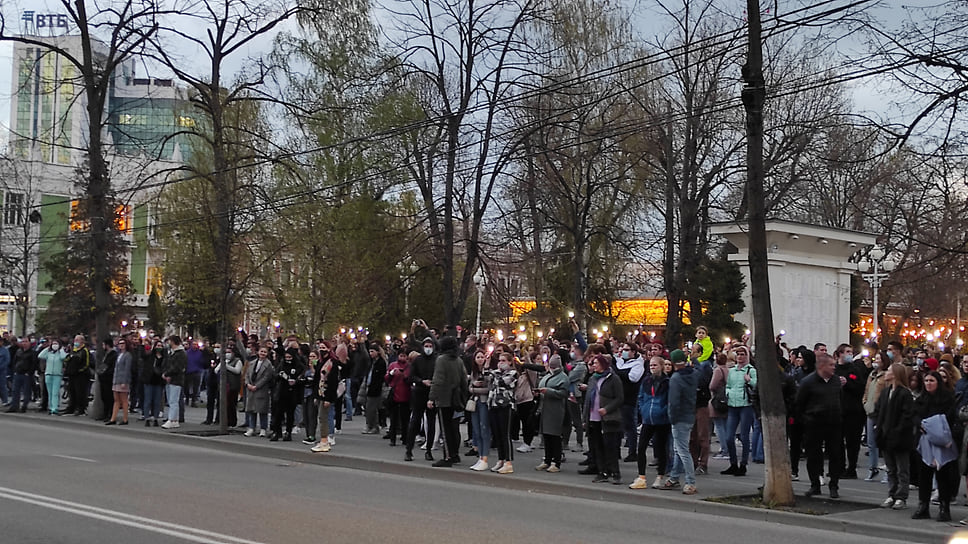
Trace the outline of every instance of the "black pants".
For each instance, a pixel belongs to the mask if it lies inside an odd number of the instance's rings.
[[[546,464],[558,466],[560,469],[562,454],[562,439],[561,435],[555,435],[544,433],[543,435],[545,450],[544,457],[544,461]]]
[[[611,431],[605,432],[602,421],[588,421],[588,438],[589,446],[593,451],[599,474],[616,478],[620,477],[620,468],[619,462],[622,433],[621,428]]]
[[[404,444],[408,444],[408,429],[410,422],[410,407],[409,402],[396,402],[391,400],[389,406],[389,426],[390,440],[394,443],[399,435]]]
[[[458,459],[459,455],[460,437],[459,420],[454,418],[455,409],[452,407],[441,407],[436,410],[440,419],[441,431],[444,443],[444,459]]]
[[[837,421],[822,421],[820,422],[806,422],[804,430],[804,440],[806,448],[807,466],[811,487],[819,488],[824,466],[824,453],[829,457],[829,470],[830,480],[829,485],[831,489],[838,489],[838,484],[843,465],[843,440],[841,428]]]
[[[103,377],[98,376],[99,386],[99,394],[103,407],[103,411],[101,415],[101,419],[107,419],[110,417],[114,402],[112,387],[113,387],[113,375],[109,376]]]
[[[295,410],[300,401],[299,394],[302,390],[289,390],[285,389],[280,392],[277,400],[272,403],[272,421],[271,430],[277,434],[281,434],[283,418],[285,418],[286,433],[290,435],[294,424],[294,416]]]
[[[563,444],[567,445],[570,441],[572,430],[574,430],[577,445],[580,446],[583,444],[583,431],[581,413],[581,406],[580,402],[573,402],[569,400],[566,403],[566,412],[565,425],[563,435]]]
[[[498,459],[501,461],[513,461],[513,450],[510,433],[510,427],[512,416],[512,409],[508,406],[503,407],[490,407],[488,412],[492,438],[492,443],[496,444],[498,452]]]
[[[787,434],[789,441],[789,451],[791,467],[791,471],[793,475],[799,475],[799,463],[801,458],[803,434],[804,434],[803,425],[800,421],[787,425]]]
[[[530,446],[536,433],[533,422],[533,415],[535,408],[535,401],[528,401],[516,405],[516,409],[513,413],[510,436],[514,439],[522,438],[525,444]]]
[[[623,431],[625,440],[625,445],[628,449],[628,455],[635,457],[637,454],[637,441],[636,430],[637,426],[636,424],[637,414],[636,407],[633,403],[632,405],[622,405],[621,410]]]
[[[303,421],[306,431],[306,437],[316,439],[316,432],[318,424],[318,414],[319,406],[316,399],[314,399],[312,395],[303,397]]]
[[[932,491],[932,479],[937,476],[938,499],[941,504],[950,504],[956,497],[960,483],[960,479],[957,460],[950,462],[937,469],[932,465],[925,465],[918,454],[919,461],[918,480],[918,498],[920,504],[929,504]]]
[[[207,384],[206,413],[206,422],[218,421],[218,412],[216,412],[216,406],[219,399],[220,398],[218,385],[218,374],[213,370],[208,375]]]
[[[671,424],[657,425],[643,424],[641,433],[639,437],[637,456],[637,466],[639,475],[645,475],[648,466],[647,457],[647,448],[650,441],[653,441],[653,450],[655,458],[657,461],[657,474],[661,476],[665,475],[668,462],[668,442],[671,432]]]
[[[68,384],[70,395],[70,407],[69,412],[85,414],[88,406],[88,388],[90,381],[85,373],[70,376]]]
[[[862,411],[854,413],[845,413],[843,419],[843,436],[846,468],[847,472],[856,471],[859,453],[862,440],[862,435],[866,426],[866,413]]]
[[[412,411],[409,426],[406,435],[405,444],[408,452],[412,452],[415,439],[420,430],[424,414],[426,413],[427,417],[427,424],[426,435],[429,443],[434,436],[436,409],[427,409],[427,396],[429,391],[421,393],[415,391],[411,401]],[[428,444],[428,451],[430,451],[431,444]]]

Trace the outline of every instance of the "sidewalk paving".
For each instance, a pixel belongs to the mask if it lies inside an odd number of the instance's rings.
[[[461,464],[450,468],[434,468],[423,458],[423,450],[414,449],[414,462],[404,462],[404,446],[389,447],[389,442],[378,435],[363,435],[363,416],[345,422],[331,453],[314,454],[301,441],[305,435],[294,433],[292,442],[270,442],[264,438],[242,436],[242,429],[236,429],[228,435],[207,436],[219,430],[217,426],[200,425],[206,414],[205,407],[186,408],[186,422],[173,431],[144,426],[139,414],[130,414],[128,426],[105,426],[89,417],[49,416],[32,409],[27,414],[0,414],[6,417],[23,418],[37,423],[71,427],[82,427],[101,432],[120,433],[155,440],[179,440],[228,452],[279,458],[294,462],[374,471],[399,475],[497,487],[514,490],[620,502],[682,511],[769,521],[798,526],[921,542],[944,542],[960,527],[957,521],[968,516],[963,496],[952,508],[953,523],[909,519],[917,502],[916,491],[912,490],[908,509],[901,511],[877,508],[886,496],[886,484],[861,480],[844,480],[839,484],[842,501],[856,504],[856,510],[824,515],[812,515],[740,506],[702,500],[707,498],[755,494],[763,483],[764,465],[751,464],[746,477],[723,476],[718,472],[728,466],[728,461],[710,459],[709,474],[697,476],[698,495],[687,496],[678,491],[627,489],[637,472],[636,463],[621,463],[623,485],[592,484],[592,476],[577,475],[582,454],[566,451],[566,461],[558,474],[535,471],[534,467],[541,463],[543,450],[536,446],[532,453],[514,453],[514,474],[506,475],[468,470],[477,459],[462,457]],[[806,476],[805,461],[801,461],[800,473],[803,481],[793,483],[795,493],[800,497],[809,487]],[[650,466],[647,476],[650,487],[657,474]],[[867,459],[862,452],[860,465],[865,465]],[[435,459],[441,458],[441,451],[433,451]],[[932,515],[937,516],[937,505],[932,505]],[[497,461],[492,450],[491,462]],[[713,452],[719,448],[714,441]]]

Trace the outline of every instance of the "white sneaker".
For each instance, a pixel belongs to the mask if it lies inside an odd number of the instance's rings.
[[[510,474],[514,472],[512,464],[510,462],[506,462],[497,472],[499,474]]]
[[[267,433],[266,429],[261,429],[258,436],[261,437],[267,437]]]
[[[661,488],[665,481],[663,476],[659,475],[659,477],[658,475],[653,483],[653,488]]]
[[[499,461],[489,469],[493,472],[498,472],[503,466],[504,465],[504,461]]]
[[[484,461],[479,459],[475,464],[470,467],[471,470],[478,471],[484,471],[488,469],[488,464]]]
[[[251,437],[255,435],[255,430],[251,428],[249,428],[244,434],[244,436],[249,437]]]
[[[166,428],[163,424],[162,428],[163,427],[167,429],[172,429],[179,428],[181,424],[176,421],[170,421],[172,422],[168,422],[168,426]]]
[[[330,446],[335,446],[335,437],[332,435],[330,435],[329,438],[328,443],[329,441]]]
[[[906,501],[901,499],[897,499],[894,503],[892,507],[893,510],[900,510],[905,509],[907,508]]]
[[[893,506],[895,502],[893,498],[889,497],[883,501],[880,505],[881,508],[889,508]]]
[[[315,446],[311,448],[311,451],[319,453],[324,452],[326,452],[330,451],[330,444],[321,442]]]
[[[336,429],[335,432],[335,434],[340,434],[342,433],[341,429]]]
[[[519,452],[522,453],[529,453],[533,451],[533,447],[526,444],[523,444],[515,449]]]
[[[172,422],[171,421],[167,421],[159,426],[162,428],[165,429],[170,429],[171,427]]]

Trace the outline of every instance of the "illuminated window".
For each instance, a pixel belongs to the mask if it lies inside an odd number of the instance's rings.
[[[71,201],[70,224],[70,229],[72,232],[85,231],[89,229],[89,223],[80,217],[79,201],[74,200]]]
[[[132,222],[132,206],[128,205],[117,205],[115,212],[115,225],[120,232],[124,234],[130,234]]]
[[[162,294],[162,270],[158,267],[148,267],[146,277],[146,286],[145,293],[149,294],[154,290],[160,297]]]
[[[178,126],[188,128],[192,128],[196,126],[196,121],[192,117],[186,116],[178,116],[177,121]]]

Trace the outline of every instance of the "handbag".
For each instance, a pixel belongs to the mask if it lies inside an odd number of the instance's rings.
[[[464,409],[465,412],[475,412],[477,403],[477,396],[472,396],[466,401]]]
[[[717,390],[713,395],[711,400],[711,404],[713,408],[716,413],[724,413],[728,412],[728,405],[726,395],[725,386]]]

